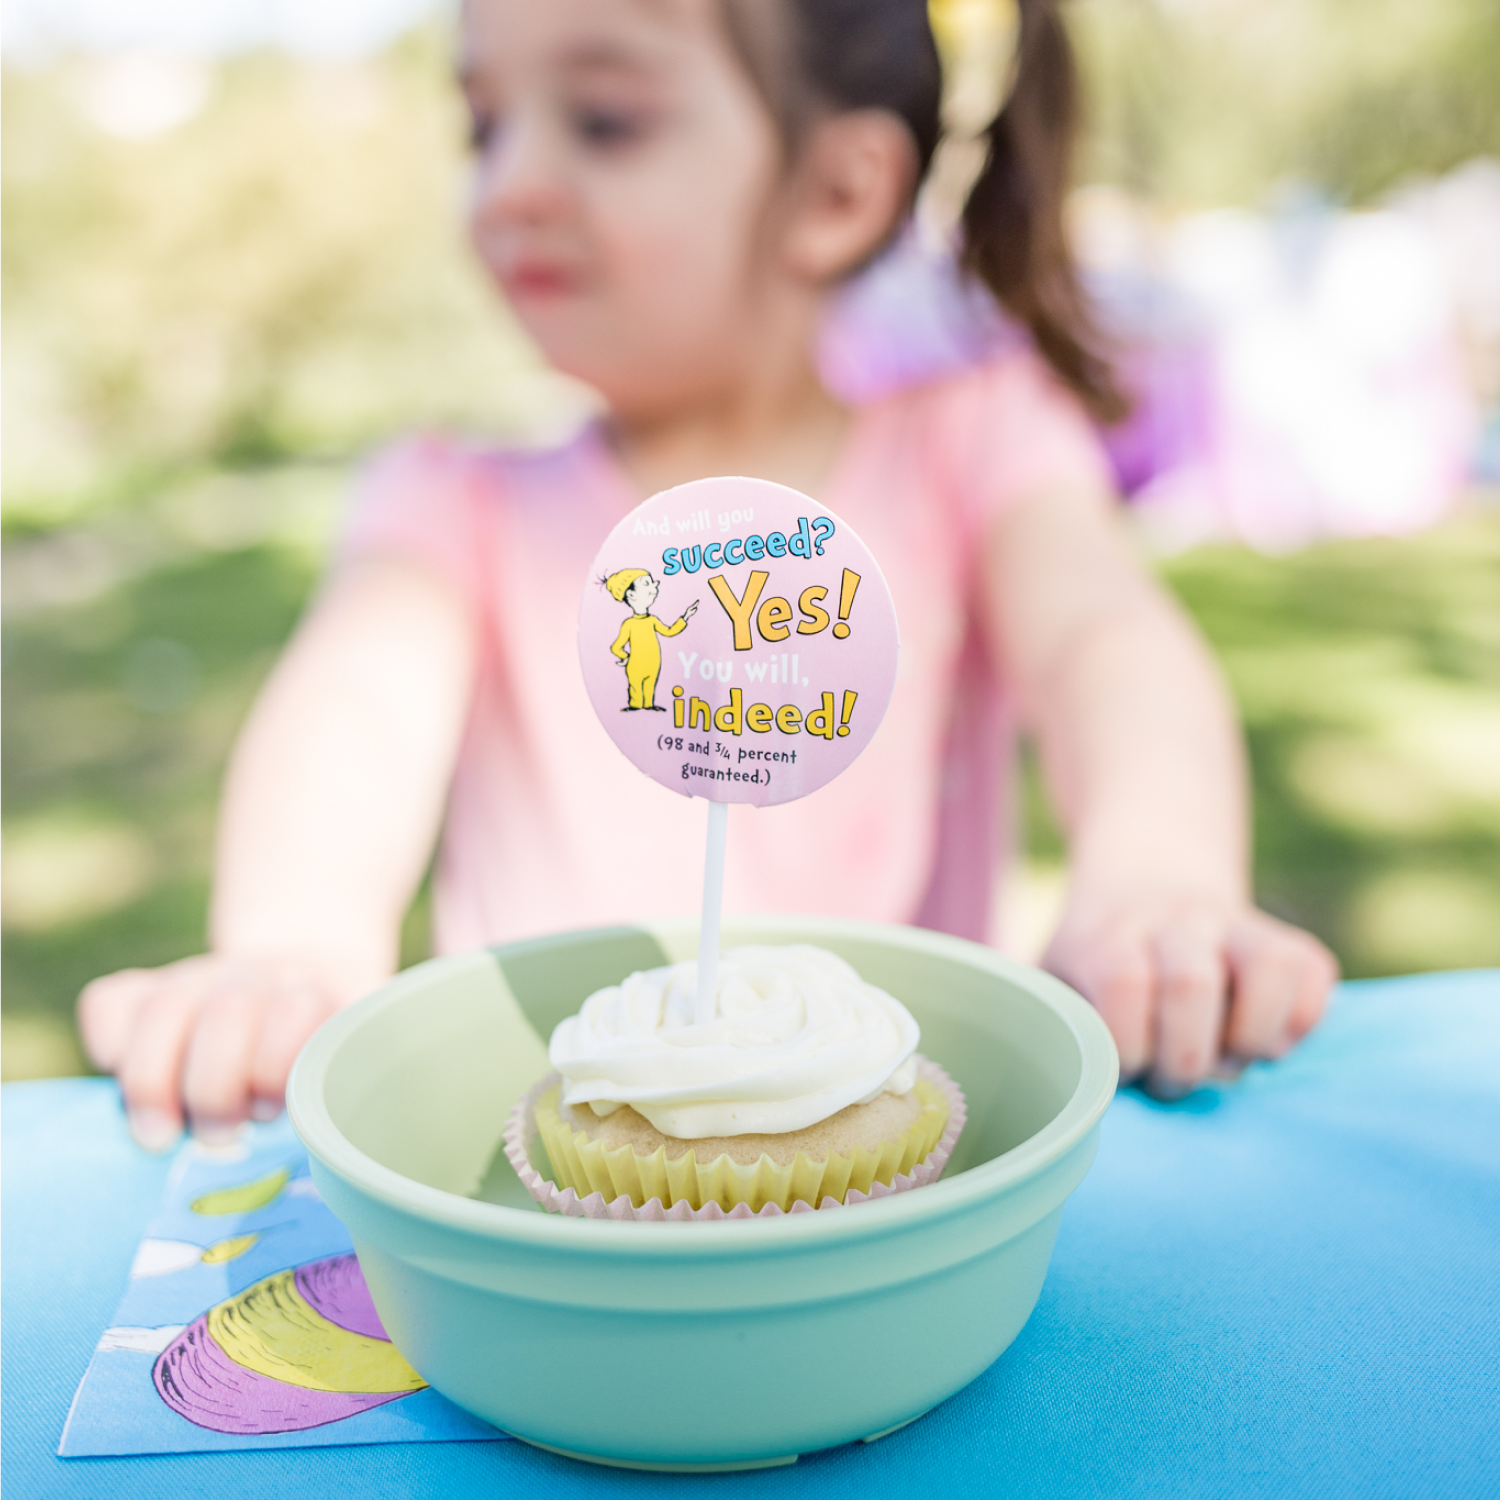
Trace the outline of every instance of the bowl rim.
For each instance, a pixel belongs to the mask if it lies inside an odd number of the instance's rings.
[[[704,1259],[742,1256],[748,1250],[798,1252],[813,1245],[903,1231],[921,1221],[959,1216],[1044,1173],[1074,1150],[1096,1127],[1115,1094],[1120,1066],[1111,1033],[1093,1007],[1061,980],[978,943],[930,930],[893,924],[801,915],[754,914],[725,919],[726,931],[766,928],[811,941],[816,934],[880,943],[900,933],[900,945],[991,972],[1027,991],[1061,1018],[1079,1046],[1081,1065],[1077,1085],[1059,1113],[1041,1130],[1002,1155],[915,1191],[891,1195],[849,1212],[803,1213],[770,1219],[720,1220],[706,1233],[677,1224],[576,1218],[508,1207],[458,1195],[402,1175],[358,1149],[334,1123],[321,1090],[328,1066],[344,1039],[376,1015],[427,985],[435,970],[499,961],[505,948],[538,945],[602,930],[591,927],[441,956],[408,969],[328,1019],[299,1052],[289,1079],[285,1102],[292,1125],[312,1159],[353,1188],[389,1208],[469,1234],[551,1252]],[[697,920],[684,918],[633,924],[654,935],[696,934]]]

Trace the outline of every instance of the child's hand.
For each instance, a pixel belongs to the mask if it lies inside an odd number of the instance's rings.
[[[1167,1097],[1182,1095],[1205,1078],[1221,1057],[1241,1060],[1278,1057],[1315,1026],[1339,971],[1334,957],[1316,938],[1246,905],[1194,897],[1143,894],[1103,895],[1081,892],[1072,897],[1043,961],[1047,968],[1080,990],[1096,1007],[1109,1026],[1120,1053],[1122,1080],[1144,1077],[1150,1090]]]
[[[78,1018],[84,1045],[95,1065],[118,1075],[133,1135],[144,1148],[160,1151],[177,1140],[187,1115],[199,1137],[212,1140],[230,1133],[247,1115],[270,1119],[282,1108],[286,1081],[297,1052],[320,1023],[350,998],[311,965],[291,960],[228,957],[209,954],[190,958],[154,970],[125,970],[93,981],[79,995]]]

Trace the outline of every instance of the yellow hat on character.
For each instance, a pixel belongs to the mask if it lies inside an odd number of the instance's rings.
[[[604,579],[604,586],[617,601],[623,602],[625,593],[636,580],[648,574],[649,570],[643,568],[636,567],[621,569]]]

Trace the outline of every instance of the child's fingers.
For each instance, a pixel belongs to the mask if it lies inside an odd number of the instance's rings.
[[[1330,950],[1308,933],[1293,928],[1293,935],[1298,941],[1303,953],[1302,967],[1288,1021],[1289,1044],[1301,1040],[1318,1022],[1326,1005],[1330,991],[1340,978],[1339,963]]]
[[[254,975],[229,974],[216,986],[201,1006],[187,1046],[182,1075],[182,1095],[196,1135],[211,1141],[230,1133],[245,1117],[249,1104],[251,1063],[259,1037],[264,996],[257,992]]]
[[[334,1008],[333,998],[309,980],[283,985],[270,997],[250,1068],[252,1098],[262,1106],[258,1113],[269,1114],[280,1109],[284,1102],[286,1082],[292,1065],[303,1044]]]
[[[1120,1057],[1121,1076],[1131,1080],[1147,1069],[1152,1063],[1152,995],[1156,980],[1151,952],[1142,934],[1121,933],[1101,945],[1097,976],[1093,981],[1094,1003],[1113,1034]]]
[[[163,982],[148,995],[140,1007],[136,1024],[125,1047],[118,1072],[131,1129],[138,1143],[149,1150],[162,1150],[174,1142],[182,1130],[180,1079],[183,1060],[200,1004],[199,990],[191,980],[164,977]]]
[[[1306,953],[1292,931],[1253,915],[1231,932],[1227,947],[1234,976],[1233,996],[1224,1044],[1228,1053],[1245,1058],[1280,1056],[1291,1045],[1290,1020],[1306,970]]]
[[[1187,917],[1165,924],[1155,936],[1157,980],[1157,1034],[1154,1075],[1160,1089],[1170,1094],[1202,1082],[1217,1059],[1225,1009],[1226,970],[1218,924],[1206,918]]]
[[[77,1004],[77,1017],[80,1034],[86,1053],[95,1066],[105,1071],[116,1072],[141,1006],[153,988],[162,982],[157,971],[132,969],[104,976],[91,982],[80,993]]]
[[[1129,1082],[1151,1064],[1152,1004],[1155,974],[1151,950],[1142,933],[1121,925],[1107,935],[1079,941],[1063,937],[1048,956],[1048,964],[1066,980],[1075,985],[1096,1008],[1113,1035],[1120,1058],[1121,1077]]]

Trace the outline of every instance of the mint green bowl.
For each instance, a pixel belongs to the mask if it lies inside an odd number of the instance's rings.
[[[736,1468],[787,1462],[806,1451],[883,1434],[919,1416],[975,1378],[1009,1346],[1037,1303],[1066,1199],[1086,1174],[1117,1079],[1117,1053],[1094,1009],[1060,982],[978,945],[917,929],[803,918],[728,920],[724,944],[815,942],[906,1003],[922,1028],[922,1050],[955,1077],[967,1095],[968,1125],[940,1182],[858,1207],[774,1219],[693,1224],[596,1221],[545,1214],[531,1202],[498,1146],[512,1104],[547,1069],[543,1039],[593,991],[635,970],[696,955],[696,923],[583,931],[432,961],[408,971],[329,1021],[302,1050],[289,1083],[288,1107],[323,1198],[348,1228],[379,1314],[399,1350],[436,1389],[483,1419],[526,1441],[596,1461],[653,1468]]]

